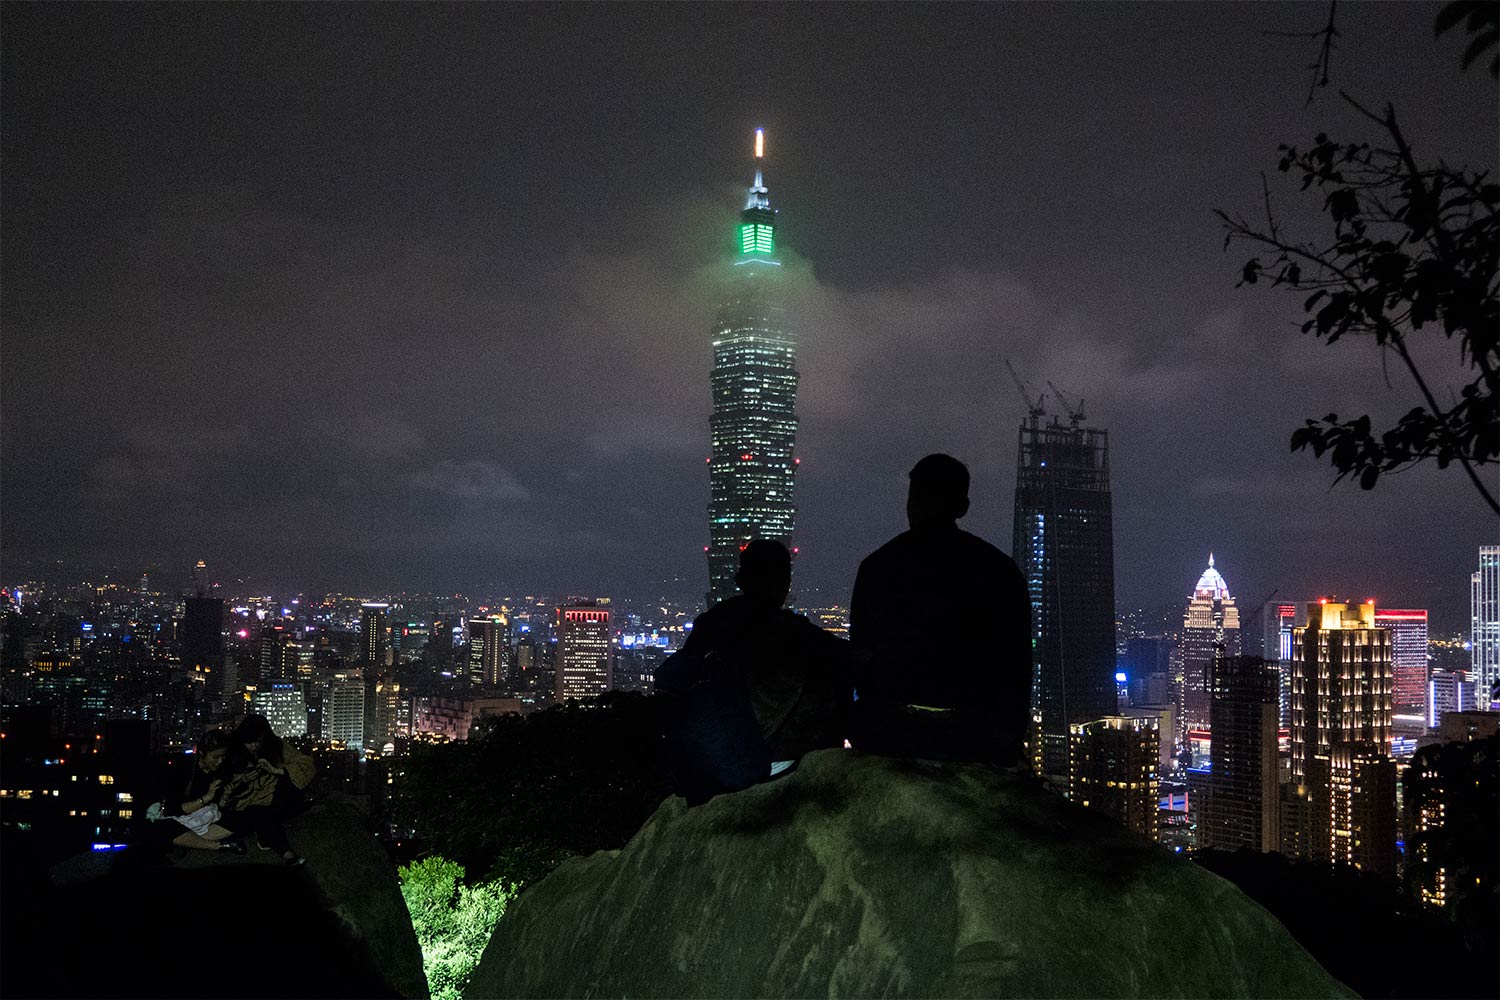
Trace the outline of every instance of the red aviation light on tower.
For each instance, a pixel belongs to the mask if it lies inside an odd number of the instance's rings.
[[[755,159],[763,159],[764,155],[764,128],[757,128],[755,131]]]

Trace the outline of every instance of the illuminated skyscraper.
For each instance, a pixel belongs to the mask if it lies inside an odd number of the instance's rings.
[[[509,622],[503,614],[493,614],[487,617],[471,619],[468,624],[468,630],[470,647],[469,670],[470,681],[476,686],[495,688],[508,686],[511,682],[511,662],[512,656],[509,644]]]
[[[1069,726],[1116,714],[1114,582],[1107,431],[1079,426],[1081,414],[1067,427],[1055,420],[1043,426],[1035,415],[1020,427],[1012,553],[1028,584],[1033,634],[1032,715],[1040,737],[1030,753],[1044,774],[1065,778],[1069,774]]]
[[[309,718],[303,685],[295,680],[280,679],[261,682],[252,698],[252,710],[266,718],[274,733],[283,737],[301,737],[307,735]]]
[[[1471,662],[1470,679],[1474,682],[1476,703],[1482,708],[1490,707],[1496,696],[1496,688],[1500,681],[1500,546],[1480,546],[1479,551],[1479,569],[1471,575]]]
[[[361,652],[363,660],[378,667],[385,665],[385,652],[389,648],[388,635],[388,604],[380,602],[367,602],[362,605],[362,643]]]
[[[1313,860],[1346,863],[1383,874],[1393,874],[1395,853],[1395,765],[1390,756],[1392,731],[1391,631],[1376,626],[1374,602],[1357,605],[1321,602],[1307,605],[1308,625],[1294,629],[1292,672],[1291,784],[1306,790],[1307,827],[1302,838],[1307,856]]]
[[[708,563],[709,587],[706,597],[709,607],[738,592],[732,578],[738,566],[739,553],[752,538],[779,540],[791,550],[795,513],[794,497],[797,372],[795,368],[795,343],[785,318],[781,292],[781,264],[776,255],[776,218],[762,177],[763,131],[756,130],[756,174],[742,213],[724,302],[717,315],[713,333],[714,364],[711,379],[712,394]]]
[[[1261,609],[1261,625],[1266,629],[1260,655],[1266,658],[1266,663],[1275,663],[1277,672],[1277,695],[1276,724],[1284,728],[1292,724],[1292,629],[1297,628],[1297,612],[1301,610],[1297,605],[1273,600]]]
[[[1377,612],[1375,620],[1376,627],[1389,629],[1391,633],[1393,672],[1393,704],[1395,712],[1425,713],[1428,683],[1428,612],[1424,609],[1382,609]]]
[[[557,703],[590,697],[611,690],[612,647],[609,608],[591,602],[557,607],[557,643],[555,681]]]
[[[1174,656],[1173,679],[1178,694],[1179,722],[1182,731],[1210,728],[1210,698],[1216,661],[1241,654],[1239,613],[1225,581],[1214,565],[1214,557],[1210,553],[1207,568],[1198,579],[1184,614],[1182,637]]]

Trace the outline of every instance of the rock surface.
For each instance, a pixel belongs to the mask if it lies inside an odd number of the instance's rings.
[[[288,869],[274,852],[259,850],[252,835],[247,855],[175,849],[164,862],[120,854],[108,872],[100,869],[101,857],[82,857],[52,868],[50,889],[23,903],[34,915],[35,937],[22,930],[28,962],[5,980],[23,984],[20,993],[66,996],[428,997],[421,952],[390,860],[351,805],[337,800],[318,802],[286,824],[290,843],[308,862]],[[85,941],[88,962],[68,960]],[[47,928],[68,927],[62,936]]]
[[[466,992],[466,997],[845,997],[1155,996],[1321,997],[1353,995],[1325,972],[1271,915],[1226,881],[1055,796],[1029,777],[963,765],[885,759],[832,749],[811,755],[786,778],[688,809],[678,797],[667,801],[624,849],[571,860],[523,894],[498,925]]]

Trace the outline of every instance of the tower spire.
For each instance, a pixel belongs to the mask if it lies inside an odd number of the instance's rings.
[[[764,129],[758,127],[755,131],[755,141],[754,145],[755,155],[755,168],[754,181],[748,192],[745,208],[747,211],[757,209],[769,210],[770,206],[767,189],[764,183],[762,169],[764,157]]]

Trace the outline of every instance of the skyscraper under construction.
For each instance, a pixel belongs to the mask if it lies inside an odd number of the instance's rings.
[[[712,394],[708,563],[709,569],[708,607],[734,594],[739,553],[752,538],[777,540],[791,548],[795,513],[794,499],[797,372],[795,368],[795,345],[783,312],[781,263],[776,252],[776,212],[771,208],[762,173],[764,133],[756,129],[756,174],[739,221],[725,295],[713,329],[714,362],[711,378]]]
[[[1114,676],[1114,599],[1112,521],[1107,430],[1082,426],[1082,413],[1074,412],[1067,427],[1056,419],[1042,424],[1038,410],[1020,427],[1012,552],[1027,582],[1031,605],[1033,644],[1033,760],[1043,773],[1059,777],[1068,775],[1070,726],[1117,713]]]

